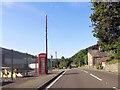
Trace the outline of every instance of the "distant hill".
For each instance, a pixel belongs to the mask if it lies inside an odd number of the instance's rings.
[[[88,59],[87,54],[89,49],[93,49],[91,50],[96,49],[100,48],[99,47],[99,45],[97,44],[95,45],[93,45],[85,49],[83,49],[81,50],[70,58],[69,58],[71,62],[72,60],[72,64],[74,64],[78,66],[87,65],[88,63]]]
[[[52,59],[54,61],[57,59],[55,58]],[[60,58],[57,58],[58,61],[60,61]],[[52,60],[50,59],[52,58],[48,58],[48,60]]]

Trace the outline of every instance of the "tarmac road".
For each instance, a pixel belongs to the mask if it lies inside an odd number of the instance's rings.
[[[118,75],[116,74],[114,74],[106,72],[92,70],[88,70],[76,68],[74,68],[72,69],[67,71],[62,75],[55,81],[48,86],[50,88],[105,88],[107,89],[107,88],[111,88],[113,90],[119,90],[115,88],[118,88]],[[109,89],[107,90],[111,90]]]

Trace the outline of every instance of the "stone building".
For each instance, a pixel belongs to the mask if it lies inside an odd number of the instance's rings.
[[[109,59],[109,57],[104,57],[100,59],[100,62],[103,67],[104,69],[106,65],[106,63]]]
[[[95,65],[100,63],[100,59],[104,57],[106,57],[108,56],[104,53],[106,52],[100,52],[100,50],[89,50],[88,53],[88,61],[89,69],[91,67],[95,67]]]

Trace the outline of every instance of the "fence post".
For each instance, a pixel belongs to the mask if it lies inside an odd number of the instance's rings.
[[[37,73],[37,56],[35,56],[35,69],[36,71],[35,72]]]
[[[26,77],[28,74],[28,54],[26,52]]]
[[[13,81],[13,48],[11,51],[11,78]]]

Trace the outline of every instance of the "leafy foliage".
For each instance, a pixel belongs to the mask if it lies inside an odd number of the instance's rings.
[[[78,66],[87,65],[88,63],[88,58],[87,54],[89,49],[97,49],[97,45],[92,45],[94,46],[91,46],[85,49],[81,50],[70,58],[71,61],[72,59],[73,64],[77,65]]]
[[[67,61],[62,55],[62,58],[60,60],[59,68],[67,67]]]
[[[120,59],[120,1],[118,2],[93,2],[92,5],[93,3],[93,8],[90,9],[94,11],[94,13],[90,16],[92,23],[93,28],[94,26],[93,34],[95,37],[99,39],[99,43],[105,51],[112,51],[114,55],[114,58],[119,59]]]
[[[52,67],[57,67],[55,66],[59,65],[59,61],[57,60],[53,60],[52,63]]]
[[[84,58],[84,62],[87,66],[88,64],[88,56],[86,55],[82,58]]]

